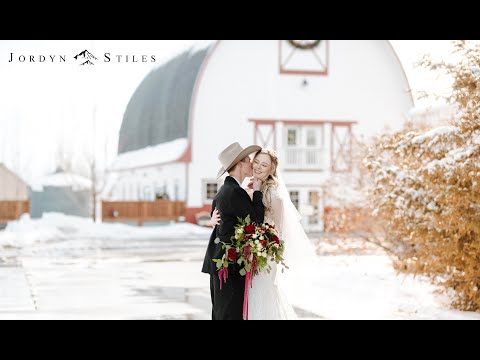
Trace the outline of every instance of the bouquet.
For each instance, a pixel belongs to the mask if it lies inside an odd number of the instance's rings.
[[[231,243],[222,242],[219,238],[215,239],[215,244],[222,243],[222,247],[225,251],[221,259],[213,259],[216,264],[221,287],[222,279],[225,283],[228,276],[228,266],[236,262],[240,267],[240,274],[243,276],[249,274],[253,277],[263,271],[270,272],[272,268],[268,261],[269,260],[282,264],[282,271],[288,267],[284,262],[283,256],[284,248],[284,241],[278,238],[278,233],[274,226],[267,223],[258,224],[251,221],[249,215],[244,219],[237,217],[239,222],[235,227],[235,234],[231,238]]]

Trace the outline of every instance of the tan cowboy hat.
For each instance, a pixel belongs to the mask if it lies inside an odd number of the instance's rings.
[[[238,142],[235,142],[230,145],[220,153],[218,157],[220,161],[223,166],[220,169],[217,175],[217,179],[221,177],[225,172],[229,170],[240,161],[250,154],[258,151],[262,149],[259,145],[253,145],[246,147],[248,148],[243,149]]]

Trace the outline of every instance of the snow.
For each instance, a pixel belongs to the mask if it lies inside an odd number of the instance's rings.
[[[412,141],[413,144],[421,144],[428,140],[433,140],[438,136],[448,136],[456,134],[460,132],[460,130],[458,127],[450,126],[442,126],[444,127],[439,127],[429,131],[422,135],[413,138]]]
[[[466,163],[462,164],[461,161],[467,158],[467,162],[470,156],[476,152],[476,148],[469,146],[465,148],[463,147],[449,151],[447,155],[443,158],[439,160],[433,160],[426,164],[423,168],[430,174],[434,173],[438,167],[442,168],[446,172],[450,171],[457,167],[462,167]]]
[[[472,143],[478,145],[480,145],[480,134],[478,133],[474,134],[474,135],[472,139]]]
[[[437,287],[429,283],[427,279],[417,276],[401,274],[397,275],[391,264],[391,260],[387,256],[379,255],[367,255],[361,256],[342,255],[338,256],[325,256],[319,257],[316,267],[317,276],[312,289],[312,295],[307,298],[294,297],[290,295],[290,301],[327,319],[343,320],[348,319],[358,320],[363,319],[480,319],[480,313],[458,311],[447,308],[451,298],[446,294],[441,295],[436,293]]]
[[[110,168],[111,171],[119,170],[123,170],[160,164],[175,161],[182,156],[186,149],[188,144],[188,138],[180,138],[175,140],[157,145],[148,147],[138,150],[123,153],[117,156]]]
[[[57,173],[40,178],[30,184],[33,191],[39,192],[43,191],[43,187],[47,186],[58,187],[71,187],[75,191],[79,191],[89,189],[91,189],[92,185],[91,181],[87,178],[75,174],[64,172]]]
[[[80,217],[70,216],[58,213],[46,213],[39,219],[31,219],[29,214],[24,214],[19,220],[9,222],[4,232],[0,232],[0,245],[7,245],[15,247],[22,247],[37,243],[61,241],[68,239],[87,239],[96,238],[117,240],[128,239],[176,239],[180,238],[185,239],[190,237],[203,236],[209,237],[211,233],[211,229],[188,223],[171,223],[166,225],[142,227],[134,226],[118,223],[108,223],[96,224],[90,219]]]
[[[22,267],[0,267],[0,286],[6,297],[0,297],[0,318],[82,319],[87,318],[185,318],[210,319],[210,306],[209,276],[200,272],[211,229],[189,224],[176,224],[147,228],[118,224],[94,224],[91,220],[55,213],[46,213],[42,219],[32,220],[26,215],[18,221],[10,222],[5,231],[0,232],[0,261],[4,245],[24,246],[20,252]],[[305,318],[328,319],[480,319],[480,313],[464,312],[450,309],[451,294],[436,294],[437,287],[421,276],[397,275],[388,256],[380,251],[373,255],[320,255],[314,265],[311,293],[307,296],[285,290],[295,308],[306,313]],[[37,310],[32,305],[32,295],[36,299]],[[149,250],[143,246],[148,243],[154,246]],[[28,290],[31,285],[35,291],[33,295]],[[31,284],[25,283],[26,273]],[[141,239],[151,239],[156,241],[146,242]]]

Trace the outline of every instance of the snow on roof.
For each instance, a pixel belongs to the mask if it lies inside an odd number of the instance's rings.
[[[92,183],[89,179],[76,174],[65,172],[57,172],[57,173],[40,178],[30,184],[33,191],[41,192],[45,186],[58,187],[71,187],[75,191],[90,189],[92,187]]]
[[[123,153],[117,156],[110,168],[110,170],[122,170],[148,166],[175,161],[182,156],[186,149],[188,144],[188,138],[180,138],[175,140],[157,145],[148,147],[138,150]]]

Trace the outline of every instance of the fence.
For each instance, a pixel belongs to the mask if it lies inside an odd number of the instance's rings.
[[[181,201],[155,200],[157,201],[149,202],[118,201],[116,202],[102,201],[102,221],[108,221],[129,222],[134,221],[141,225],[147,221],[178,221],[180,216],[184,216],[185,208],[185,203]]]
[[[28,200],[26,201],[0,201],[0,223],[6,223],[6,222],[18,219],[22,214],[30,212],[30,204]]]

